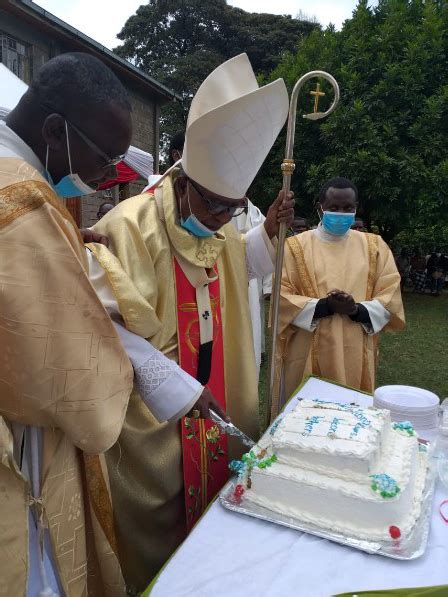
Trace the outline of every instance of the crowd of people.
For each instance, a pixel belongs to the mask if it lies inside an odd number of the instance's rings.
[[[445,251],[437,248],[426,254],[416,247],[411,253],[407,248],[403,248],[396,257],[397,268],[401,277],[401,286],[403,290],[408,283],[412,284],[413,291],[422,294],[428,292],[434,296],[440,296],[443,290],[448,274],[448,256]]]

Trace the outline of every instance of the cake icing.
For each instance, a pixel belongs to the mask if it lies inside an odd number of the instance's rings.
[[[390,528],[399,529],[403,536],[411,531],[420,513],[428,460],[426,451],[419,451],[418,437],[410,424],[391,424],[390,411],[314,400],[301,400],[292,412],[282,416],[240,465],[233,463],[233,470],[239,473],[244,489],[244,499],[293,518],[330,530],[362,539],[392,541]]]

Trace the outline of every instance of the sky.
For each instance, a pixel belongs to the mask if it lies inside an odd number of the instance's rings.
[[[36,4],[58,17],[105,46],[111,49],[120,43],[116,36],[129,16],[133,14],[140,5],[145,3],[144,0],[126,0],[122,2],[111,2],[111,0],[36,0]],[[315,16],[322,25],[326,25],[331,22],[339,29],[345,19],[350,18],[352,12],[357,3],[356,0],[234,0],[227,0],[229,4],[250,12],[265,12],[279,14],[290,14],[295,16],[301,11],[308,16]]]

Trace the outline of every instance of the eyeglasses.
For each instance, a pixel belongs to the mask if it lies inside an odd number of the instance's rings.
[[[122,154],[112,158],[102,150],[86,135],[68,119],[66,120],[69,125],[87,145],[105,161],[105,163],[101,168],[106,169],[112,166],[116,166],[120,162],[123,160],[126,154]]]
[[[228,204],[225,204],[217,200],[212,200],[205,196],[191,179],[188,179],[189,184],[190,183],[201,198],[207,205],[209,213],[216,215],[220,215],[225,213],[233,218],[238,216],[244,213],[248,214],[248,201],[246,197],[244,200],[244,205],[229,206]]]
[[[61,113],[57,110],[50,106],[44,104],[40,104],[42,108],[46,111],[50,113],[54,112],[62,116],[69,125],[88,146],[103,159],[105,163],[101,168],[106,169],[112,166],[116,166],[120,162],[123,160],[126,154],[122,154],[112,158],[100,148],[83,132]]]

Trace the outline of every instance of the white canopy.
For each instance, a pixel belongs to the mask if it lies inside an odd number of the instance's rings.
[[[153,166],[154,160],[151,154],[131,145],[128,150],[124,158],[124,163],[138,173],[142,178],[146,179],[153,174]]]
[[[4,65],[0,63],[0,107],[10,111],[15,107],[28,88],[27,84],[19,78]]]

